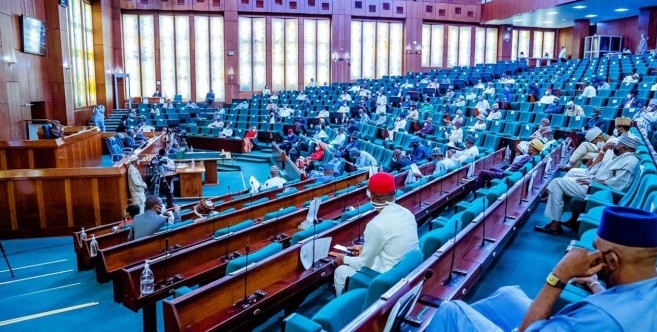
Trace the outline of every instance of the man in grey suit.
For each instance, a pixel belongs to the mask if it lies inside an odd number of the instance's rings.
[[[170,218],[173,218],[173,223],[177,223],[181,221],[180,209],[180,205],[174,205],[173,210],[173,215],[170,211],[165,213],[169,216],[161,215],[162,211],[165,209],[162,201],[158,196],[150,195],[146,197],[144,212],[134,217],[131,230],[129,234],[129,240],[135,240],[155,234],[158,230],[158,229],[166,224]]]

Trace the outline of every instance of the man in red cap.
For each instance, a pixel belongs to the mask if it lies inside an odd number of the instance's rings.
[[[280,148],[284,150],[287,155],[289,155],[289,153],[292,148],[298,141],[298,136],[294,134],[294,133],[293,129],[289,128],[287,132],[288,135],[279,146]]]
[[[410,211],[394,203],[395,193],[395,185],[394,178],[388,173],[380,172],[375,174],[369,179],[367,192],[373,206],[379,214],[368,223],[364,232],[364,245],[348,247],[356,255],[352,257],[340,254],[336,255],[335,262],[338,266],[334,274],[334,283],[336,295],[340,295],[344,288],[347,278],[357,272],[363,267],[367,267],[379,273],[385,273],[401,260],[403,256],[412,250],[418,250],[417,225],[414,216]]]

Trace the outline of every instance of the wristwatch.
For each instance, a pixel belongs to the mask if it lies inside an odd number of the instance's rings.
[[[551,273],[547,276],[546,280],[547,284],[553,287],[559,288],[560,289],[564,289],[566,285],[566,283],[562,282],[559,278],[552,273]]]

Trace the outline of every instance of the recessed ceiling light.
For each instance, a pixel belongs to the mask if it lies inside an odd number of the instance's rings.
[[[615,12],[624,12],[629,10],[626,8],[618,8],[620,9],[616,9]]]
[[[564,18],[562,18],[561,21],[564,22],[567,20]]]
[[[580,5],[576,6],[572,7],[575,9],[582,9],[586,8],[586,6]]]
[[[550,21],[544,21],[541,23],[546,24],[551,24],[554,22]]]
[[[548,15],[554,15],[558,14],[558,12],[552,11],[551,12],[547,12]]]
[[[591,14],[589,15],[584,16],[587,18],[589,18],[597,17],[599,15]]]

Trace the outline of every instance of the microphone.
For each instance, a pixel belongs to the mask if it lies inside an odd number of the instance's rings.
[[[343,198],[343,212],[346,212],[347,210],[346,206],[347,202],[346,197],[344,197]],[[350,185],[349,181],[348,183],[347,181],[347,189],[345,193],[345,196],[346,196],[347,193],[348,195],[348,189]],[[335,194],[335,191],[334,192]]]
[[[467,274],[462,271],[455,271],[454,268],[455,261],[456,247],[456,239],[458,231],[458,222],[455,222],[454,229],[454,234],[452,248],[451,259],[449,271],[449,275],[445,281],[443,281],[443,285],[446,285],[452,282],[453,278],[453,274],[455,273],[462,276],[466,275]]]
[[[246,253],[245,257],[244,286],[244,296],[242,300],[236,303],[236,305],[240,305],[243,309],[250,307],[250,303],[249,298],[247,295],[248,270],[248,264],[249,266],[248,258],[250,251],[250,249],[248,245],[247,245],[245,249]]]
[[[288,237],[288,235],[284,233],[278,234],[278,228],[279,218],[279,214],[281,209],[279,205],[274,223],[275,223],[274,236],[270,241],[274,242],[278,242]]]
[[[317,235],[316,232],[316,220],[313,220],[313,238],[312,242],[313,246],[312,251],[312,270],[315,271],[318,269],[318,268],[315,261],[315,244]]]
[[[358,230],[358,237],[356,241],[354,241],[354,244],[358,245],[362,245],[364,243],[363,236],[361,232],[361,223],[362,221],[360,217],[360,213],[359,208],[360,210],[360,206],[361,205],[357,206]]]
[[[165,256],[163,264],[163,271],[164,281],[162,285],[162,287],[165,287],[169,285],[169,280],[167,280],[167,262],[169,255],[169,240],[167,237],[165,240]]]
[[[231,192],[230,185],[227,186],[228,190],[228,195],[231,195]]]

